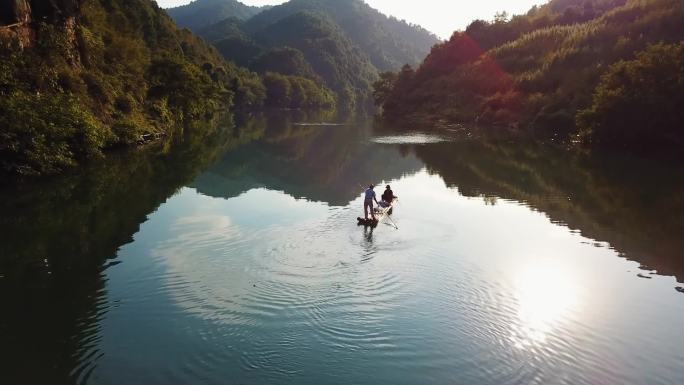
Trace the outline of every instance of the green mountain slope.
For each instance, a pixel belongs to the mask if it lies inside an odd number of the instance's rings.
[[[260,73],[275,72],[290,76],[303,76],[333,90],[340,105],[350,107],[362,106],[370,102],[370,89],[377,76],[377,71],[368,58],[344,33],[331,19],[324,14],[305,11],[293,14],[269,24],[258,30],[250,31],[243,22],[234,18],[225,20],[198,32],[214,44],[224,57]]]
[[[369,96],[369,91],[376,76],[377,72],[368,59],[344,34],[334,22],[324,15],[307,12],[302,12],[291,15],[271,24],[255,33],[255,39],[270,47],[290,47],[301,52],[313,69],[315,73],[325,80],[326,84],[336,91],[343,103],[354,104],[357,95],[362,100]]]
[[[13,6],[1,9],[3,15],[9,15],[0,26],[0,148],[0,173],[19,174],[42,174],[56,172],[101,155],[103,150],[117,146],[135,144],[143,134],[157,135],[172,134],[175,128],[237,103],[243,106],[259,106],[266,96],[264,86],[257,75],[224,60],[215,48],[185,30],[179,30],[165,12],[148,0],[66,0],[46,6],[45,2],[20,0]]]
[[[429,51],[431,47],[440,41],[435,36],[423,28],[386,16],[360,0],[292,0],[284,4],[272,8],[257,15],[246,22],[246,29],[253,33],[284,18],[303,11],[320,13],[329,17],[351,41],[361,49],[368,56],[375,67],[382,71],[400,68],[404,64],[415,64],[421,61]]]
[[[193,30],[213,24],[232,17],[242,20],[246,20],[267,8],[261,7],[248,6],[236,0],[196,0],[186,5],[167,9],[168,14],[174,19],[179,26]]]
[[[268,71],[291,75],[303,76],[326,85],[334,91],[340,104],[348,106],[369,105],[371,84],[377,79],[378,70],[396,69],[406,63],[417,63],[438,40],[435,36],[420,28],[385,16],[359,0],[293,0],[264,11],[246,21],[233,17],[207,27],[198,29],[198,33],[214,44],[225,57],[240,65],[262,73]]]
[[[555,0],[522,16],[488,23],[476,21],[463,33],[456,33],[449,41],[435,47],[416,72],[408,68],[398,74],[384,74],[376,89],[376,101],[384,107],[384,116],[395,119],[413,118],[435,122],[475,122],[506,125],[533,130],[536,134],[615,146],[644,147],[657,144],[684,145],[684,112],[674,106],[682,100],[684,69],[677,44],[684,39],[684,2],[677,0]],[[644,118],[636,120],[615,118],[636,111]],[[656,63],[657,52],[673,52],[662,57],[663,63]],[[667,44],[662,48],[648,48],[659,43]],[[674,83],[670,88],[658,85]]]

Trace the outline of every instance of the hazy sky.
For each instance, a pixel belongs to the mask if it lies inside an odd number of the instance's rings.
[[[463,29],[474,19],[480,19],[491,20],[496,12],[505,11],[515,14],[523,13],[536,4],[543,4],[548,0],[365,0],[368,4],[386,14],[394,16],[422,26],[444,38],[448,38],[454,30]],[[191,0],[157,0],[161,7],[170,7],[189,3]],[[243,3],[253,5],[279,4],[285,2],[276,0],[244,0]]]

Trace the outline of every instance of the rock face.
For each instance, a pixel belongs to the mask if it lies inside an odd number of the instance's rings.
[[[77,15],[81,4],[82,0],[0,0],[0,27],[12,26],[18,24],[27,23],[31,21],[43,21],[51,23],[63,22]]]
[[[15,47],[19,49],[23,49],[31,44],[33,33],[29,23],[32,21],[31,11],[31,7],[28,0],[0,0],[0,48]]]
[[[67,20],[72,17],[76,16],[83,0],[30,0],[31,11],[35,21],[45,21],[53,23]],[[27,1],[25,0],[16,0],[19,1]]]
[[[0,26],[6,26],[28,22],[31,18],[31,10],[30,6],[26,0],[0,0]]]
[[[69,32],[70,40],[75,41],[75,34],[76,18],[83,0],[0,0],[0,47],[13,47],[24,49],[32,44],[35,30],[36,22],[43,22],[61,26]]]

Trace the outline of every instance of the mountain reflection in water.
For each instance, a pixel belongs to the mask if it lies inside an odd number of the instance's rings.
[[[602,156],[581,155],[549,146],[504,141],[432,139],[424,134],[374,133],[371,118],[322,113],[275,113],[208,123],[212,130],[189,127],[183,136],[147,149],[113,155],[107,161],[60,178],[6,187],[0,190],[0,233],[0,279],[2,383],[217,383],[232,377],[244,383],[283,382],[304,383],[442,383],[448,379],[474,383],[562,383],[561,376],[574,377],[577,383],[628,382],[665,383],[682,379],[684,360],[672,325],[682,314],[682,295],[674,290],[684,279],[684,214],[684,172],[681,166],[616,155]],[[360,195],[365,184],[391,182],[401,199],[395,215],[401,230],[381,226],[375,230],[356,228],[354,219],[361,211]],[[627,290],[620,298],[607,295],[611,283]],[[618,263],[617,255],[638,263],[641,267]],[[610,366],[608,356],[627,367]],[[628,368],[640,362],[641,371]],[[637,342],[644,352],[633,352]]]

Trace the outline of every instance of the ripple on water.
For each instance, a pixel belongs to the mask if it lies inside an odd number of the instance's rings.
[[[313,335],[318,342],[335,349],[350,348],[386,348],[396,346],[382,322],[396,305],[401,283],[397,274],[386,271],[359,270],[359,264],[354,262],[355,250],[330,244],[339,241],[339,229],[328,223],[316,224],[294,230],[269,229],[268,233],[238,234],[233,231],[214,231],[196,222],[179,223],[176,231],[182,234],[155,247],[155,255],[168,266],[170,271],[145,278],[165,282],[157,290],[171,294],[184,309],[214,323],[227,334],[205,333],[198,337],[199,341],[218,343],[225,340],[250,340],[249,347],[239,354],[241,364],[246,370],[288,368],[275,362],[282,359],[273,348],[272,343],[277,343],[282,349],[293,348],[302,343],[301,334]],[[298,329],[290,338],[265,343],[261,349],[258,344],[260,332],[284,324]],[[304,243],[290,240],[294,231],[308,234],[312,242]],[[298,371],[294,369],[283,374],[293,375]],[[334,215],[352,215],[348,212]],[[153,297],[159,293],[148,293]],[[201,361],[212,361],[205,357]]]
[[[204,376],[214,378],[210,371],[229,363],[236,367],[227,371],[241,374],[250,373],[262,381],[292,379],[305,374],[319,354],[350,362],[352,371],[365,364],[351,357],[360,357],[386,367],[396,367],[398,373],[414,370],[424,372],[426,382],[439,383],[457,371],[464,381],[503,384],[564,383],[564,377],[573,372],[577,383],[590,383],[597,373],[604,373],[607,378],[620,379],[620,369],[606,362],[606,352],[613,352],[606,337],[575,321],[570,313],[564,320],[547,329],[543,338],[521,311],[525,299],[518,295],[514,282],[508,282],[474,257],[451,250],[451,236],[425,223],[420,224],[434,230],[428,237],[414,238],[407,232],[376,231],[383,236],[369,236],[357,227],[340,225],[354,222],[355,211],[331,208],[324,217],[288,226],[272,226],[244,232],[224,218],[213,216],[176,222],[172,228],[174,235],[155,247],[153,255],[165,268],[141,274],[132,294],[137,293],[136,303],[149,303],[163,294],[170,295],[183,311],[197,317],[201,325],[183,331],[190,342],[183,361],[169,376],[192,379]],[[165,312],[152,304],[145,312]],[[150,291],[138,290],[143,286],[152,287]],[[538,291],[554,289],[541,286]]]

